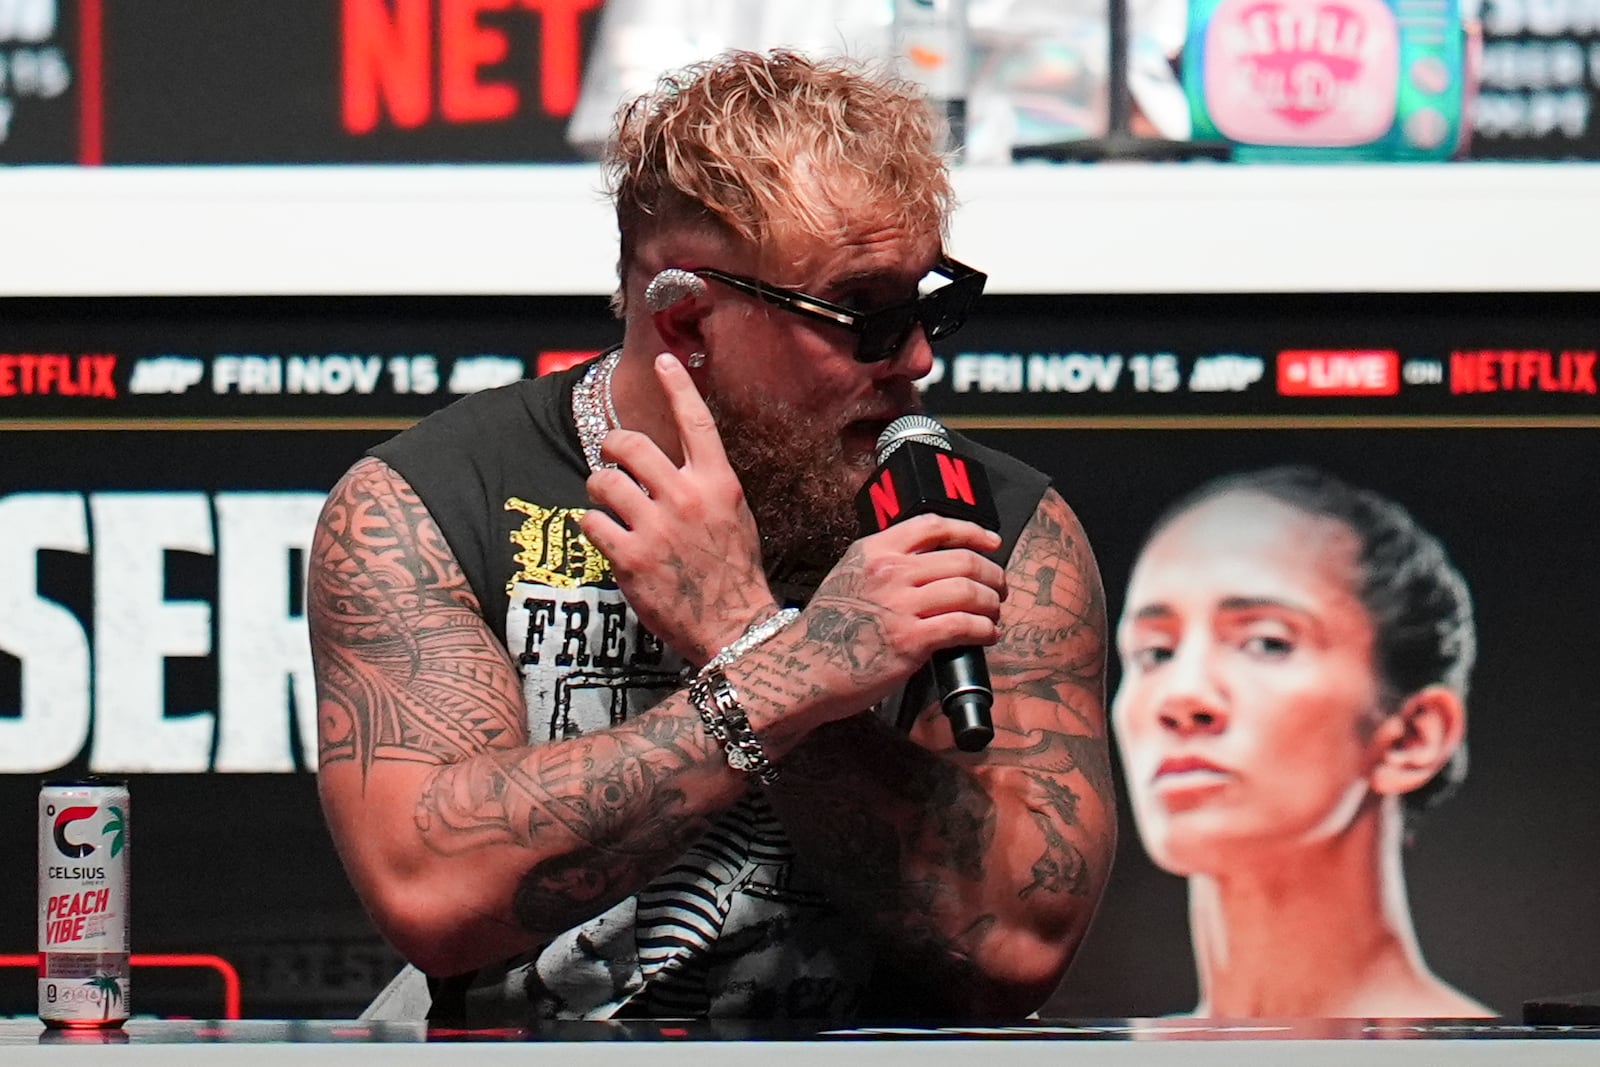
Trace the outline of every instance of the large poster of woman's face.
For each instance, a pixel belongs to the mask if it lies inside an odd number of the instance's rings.
[[[1084,521],[1102,564],[1114,633],[1107,692],[1122,802],[1118,858],[1108,895],[1080,958],[1049,1007],[1049,1015],[1191,1014],[1208,1017],[1458,1017],[1520,1014],[1522,1001],[1600,985],[1600,919],[1592,905],[1600,880],[1600,745],[1594,736],[1600,677],[1588,651],[1600,623],[1600,567],[1591,538],[1600,511],[1584,487],[1600,456],[1590,431],[1489,428],[1386,430],[1160,430],[995,434],[994,440],[1051,472]]]

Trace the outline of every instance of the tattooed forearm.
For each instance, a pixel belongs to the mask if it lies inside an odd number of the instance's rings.
[[[511,905],[514,918],[526,931],[547,936],[583,921],[634,891],[706,830],[710,820],[690,802],[691,778],[719,765],[721,754],[695,724],[697,720],[678,697],[624,726],[606,732],[554,743],[531,755],[525,750],[502,752],[441,768],[427,781],[414,818],[425,845],[442,856],[454,855],[497,843],[546,848],[555,840],[567,842],[557,855],[534,864],[520,881]]]
[[[831,664],[844,669],[853,679],[870,678],[876,671],[879,657],[888,644],[878,606],[860,598],[864,587],[862,579],[864,552],[858,543],[849,549],[834,570],[818,589],[804,617],[805,637]]]
[[[870,677],[874,671],[876,658],[886,643],[880,620],[872,613],[854,608],[847,602],[814,604],[805,617],[806,637],[822,649],[831,662],[846,669],[852,677]]]
[[[446,855],[492,843],[530,845],[548,827],[559,826],[587,847],[626,854],[654,850],[644,844],[681,822],[684,797],[676,778],[717,754],[682,714],[648,713],[626,727],[549,745],[533,755],[523,749],[490,753],[481,758],[443,766],[430,777],[419,800],[416,822],[428,846]]]
[[[787,751],[805,732],[806,728],[784,714],[786,709],[806,705],[825,693],[824,687],[816,681],[815,664],[791,651],[785,651],[779,642],[771,642],[763,650],[763,657],[769,664],[767,668],[747,671],[740,682],[749,714],[765,744],[776,750]]]

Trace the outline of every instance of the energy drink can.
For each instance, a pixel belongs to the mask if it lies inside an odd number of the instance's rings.
[[[39,800],[38,875],[38,1016],[48,1027],[118,1028],[130,1015],[129,992],[129,792],[125,782],[89,777],[81,780],[45,782]]]

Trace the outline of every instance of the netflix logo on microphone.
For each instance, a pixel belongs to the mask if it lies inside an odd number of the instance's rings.
[[[884,460],[860,492],[856,502],[863,531],[880,531],[915,515],[933,513],[974,522],[988,529],[999,529],[999,520],[985,469],[962,455],[920,443],[911,443],[898,448]]]

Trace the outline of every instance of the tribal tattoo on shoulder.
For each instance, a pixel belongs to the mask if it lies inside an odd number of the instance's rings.
[[[484,625],[471,590],[444,537],[413,490],[376,458],[358,462],[331,492],[316,530],[307,582],[307,606],[317,678],[321,764],[358,761],[365,776],[377,759],[442,764],[489,748],[520,744],[525,732],[520,696],[505,652]]]
[[[524,929],[549,937],[633,891],[705,829],[709,821],[687,801],[685,776],[725,764],[680,692],[663,707],[616,728],[528,751],[523,702],[514,667],[478,613],[477,602],[438,527],[414,492],[381,462],[369,458],[356,465],[330,495],[314,540],[307,595],[319,697],[320,757],[324,765],[354,760],[366,778],[379,760],[432,764],[412,816],[425,847],[449,857],[496,845],[533,846],[536,841],[563,841],[564,847],[526,870],[510,902],[511,915]]]

